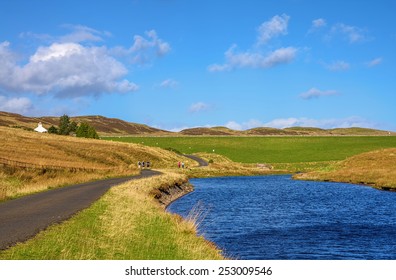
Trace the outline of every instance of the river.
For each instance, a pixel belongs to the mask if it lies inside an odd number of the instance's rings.
[[[303,181],[294,180],[288,175],[273,175],[273,176],[227,177],[196,179],[189,180],[195,187],[195,191],[174,202],[168,207],[168,211],[187,217],[192,210],[200,215],[198,228],[199,233],[222,249],[225,256],[235,259],[248,259],[259,260],[270,259],[279,260],[320,259],[331,260],[340,259],[344,260],[357,259],[371,260],[376,259],[396,259],[396,193],[376,190],[367,186],[339,183]]]

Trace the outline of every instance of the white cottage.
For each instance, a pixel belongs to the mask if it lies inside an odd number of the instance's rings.
[[[43,127],[41,121],[39,124],[38,122],[38,127],[37,127],[33,130],[40,133],[44,133],[48,132],[47,129],[46,129]]]

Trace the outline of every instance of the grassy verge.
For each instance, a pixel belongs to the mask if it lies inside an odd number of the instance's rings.
[[[383,149],[360,154],[349,158],[341,162],[332,165],[331,170],[318,170],[301,174],[295,174],[294,179],[313,180],[332,181],[339,182],[345,182],[370,185],[381,189],[396,190],[396,148],[389,149]]]
[[[112,259],[179,259],[222,259],[221,253],[217,248],[200,236],[196,236],[196,227],[193,219],[185,221],[178,216],[164,212],[162,207],[152,197],[153,190],[164,186],[178,184],[188,179],[181,174],[169,173],[158,177],[132,181],[113,188],[89,208],[81,212],[69,220],[59,225],[55,225],[37,235],[36,237],[22,244],[17,245],[7,250],[0,252],[0,259],[88,259],[92,260],[99,259],[103,260]]]
[[[0,202],[6,200],[16,198],[25,195],[43,191],[50,189],[55,188],[102,179],[113,177],[126,176],[138,174],[138,169],[125,170],[91,171],[75,171],[66,169],[64,170],[53,170],[31,169],[23,169],[4,166],[0,170]]]

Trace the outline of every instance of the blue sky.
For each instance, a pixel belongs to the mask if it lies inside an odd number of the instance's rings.
[[[339,1],[289,0],[238,0],[230,1],[132,0],[60,1],[2,0],[0,6],[0,110],[35,116],[68,114],[72,115],[102,115],[171,130],[200,126],[225,126],[235,129],[245,129],[261,126],[282,127],[299,126],[312,126],[326,128],[359,126],[396,130],[396,28],[396,2],[392,0]]]

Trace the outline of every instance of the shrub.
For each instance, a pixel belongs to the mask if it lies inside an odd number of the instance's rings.
[[[58,130],[55,126],[52,125],[50,128],[49,126],[48,133],[54,134],[58,134]]]
[[[91,138],[98,139],[99,137],[94,127],[90,126],[88,123],[84,122],[82,122],[78,127],[76,131],[76,136],[78,137]]]

